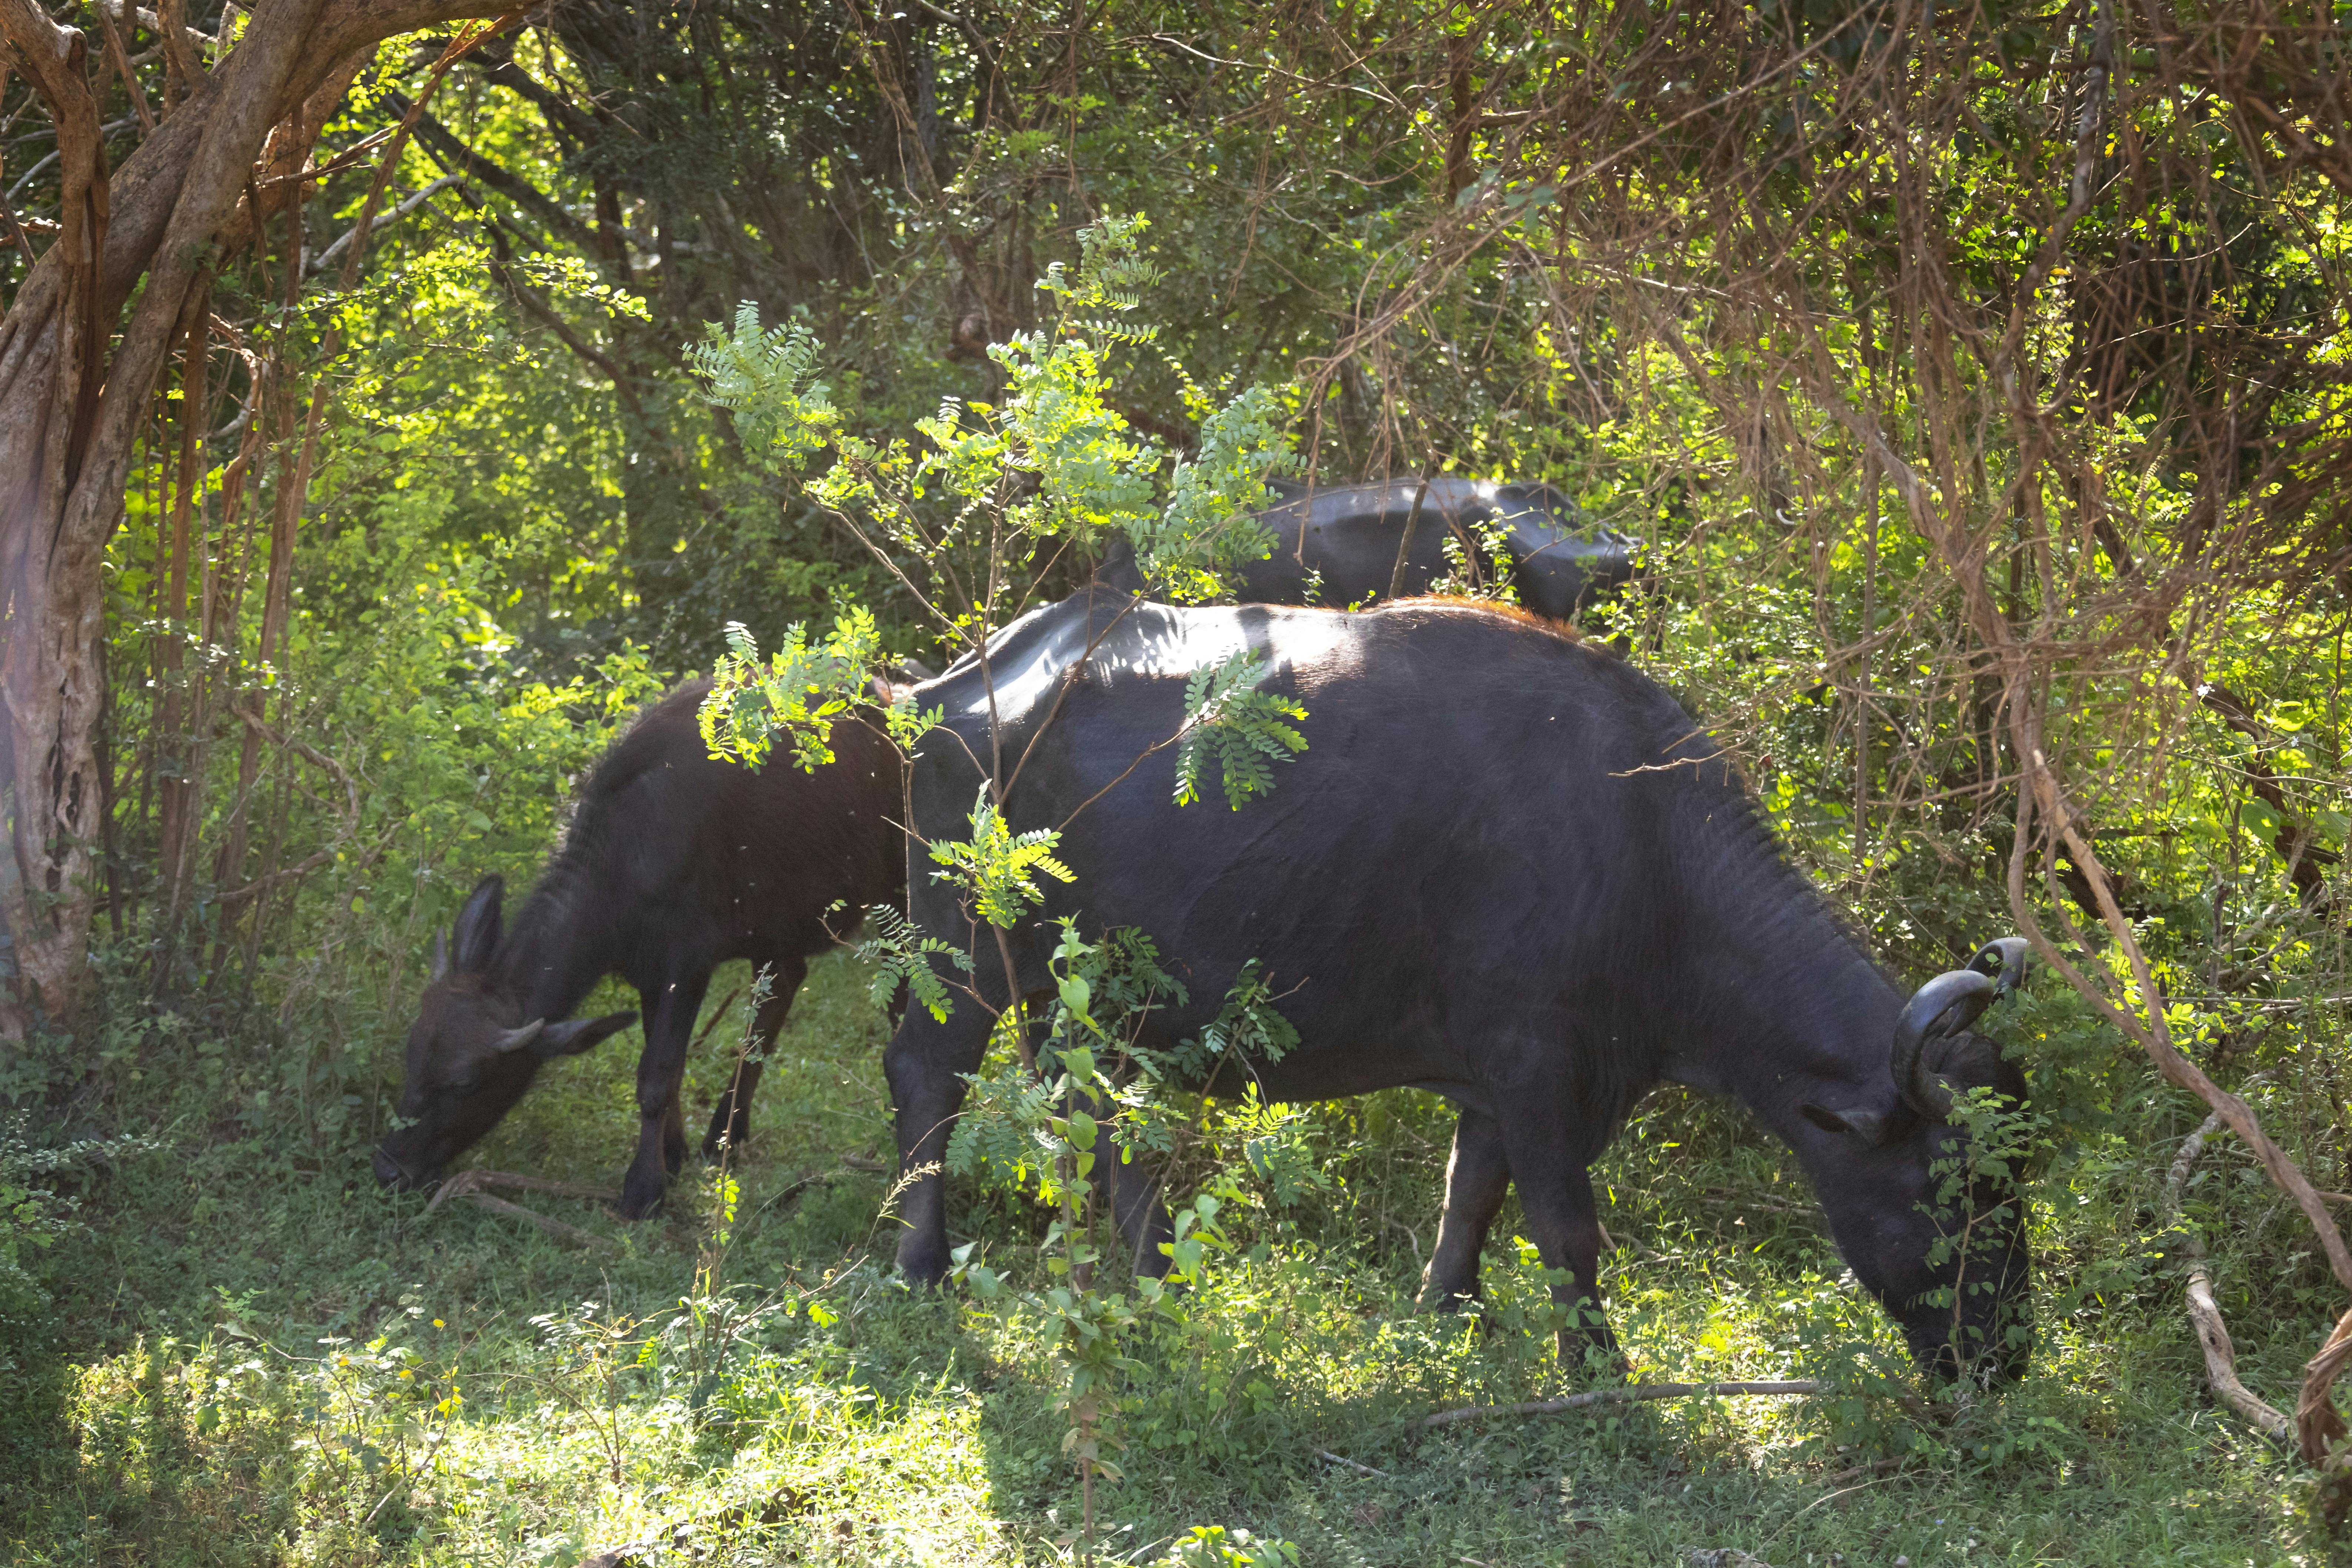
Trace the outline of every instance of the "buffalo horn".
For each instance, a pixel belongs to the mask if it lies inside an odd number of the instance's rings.
[[[1921,1115],[1938,1121],[1949,1114],[1951,1092],[1925,1065],[1925,1047],[1929,1038],[1948,1037],[1967,1028],[1995,998],[1995,980],[1971,969],[1947,972],[1921,986],[1903,1009],[1895,1032],[1891,1066],[1894,1080],[1904,1100]]]
[[[514,1028],[504,1031],[494,1043],[494,1048],[501,1054],[521,1049],[533,1044],[545,1027],[545,1018],[539,1018]]]
[[[2030,943],[2021,936],[2009,936],[1988,942],[1969,960],[1967,969],[1994,978],[1997,997],[2004,997],[2019,989],[2026,978]]]
[[[430,980],[438,981],[446,977],[448,971],[448,945],[446,933],[436,931],[434,936],[431,952],[431,964]]]

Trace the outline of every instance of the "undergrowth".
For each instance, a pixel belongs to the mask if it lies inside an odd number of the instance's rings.
[[[321,1146],[220,1115],[205,1085],[161,1073],[117,1088],[106,1114],[152,1142],[50,1177],[80,1226],[38,1257],[59,1348],[13,1376],[0,1535],[22,1563],[573,1564],[622,1546],[632,1563],[970,1563],[1067,1560],[1078,1500],[1039,1325],[958,1295],[911,1295],[890,1276],[882,1020],[846,954],[816,965],[769,1071],[751,1146],[729,1171],[692,1166],[660,1218],[630,1226],[587,1200],[531,1197],[532,1206],[605,1238],[593,1248],[478,1207],[378,1191],[360,1129]],[[1422,1429],[1433,1410],[1546,1396],[1589,1381],[1550,1359],[1541,1271],[1507,1207],[1488,1252],[1485,1320],[1418,1314],[1411,1301],[1434,1217],[1449,1116],[1434,1100],[1402,1090],[1313,1110],[1304,1132],[1320,1183],[1241,1182],[1219,1218],[1234,1247],[1188,1304],[1193,1332],[1132,1345],[1122,1387],[1125,1480],[1097,1492],[1105,1561],[1284,1562],[1318,1564],[1634,1564],[1679,1561],[1688,1548],[1736,1546],[1774,1563],[2225,1564],[2326,1562],[2290,1460],[2205,1399],[2174,1273],[2146,1204],[2172,1146],[2077,1145],[2042,1174],[2038,1215],[2040,1348],[2026,1383],[1931,1431],[1863,1391],[1903,1362],[1896,1335],[1845,1276],[1786,1156],[1728,1110],[1673,1090],[1644,1104],[1595,1173],[1612,1247],[1603,1280],[1617,1331],[1644,1377],[1819,1376],[1849,1392],[1815,1399],[1715,1399]],[[2249,1383],[2280,1399],[2293,1385],[2315,1270],[2246,1161],[2211,1155],[2199,1191],[2206,1222],[2268,1248],[2217,1247]],[[627,1152],[633,1041],[555,1070],[478,1152],[481,1167],[608,1183]],[[955,1185],[952,1229],[1013,1281],[1042,1279],[1047,1211],[966,1180]],[[1248,1173],[1246,1112],[1220,1108],[1198,1159]],[[269,1066],[253,1047],[224,1042],[225,1085]],[[728,1064],[707,1044],[688,1086],[706,1103]]]

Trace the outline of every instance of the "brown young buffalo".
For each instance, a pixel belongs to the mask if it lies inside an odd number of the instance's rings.
[[[746,1137],[761,1052],[782,1026],[811,958],[856,928],[866,907],[896,897],[904,880],[900,758],[887,739],[860,719],[835,725],[835,761],[808,773],[781,756],[758,770],[709,759],[696,721],[708,681],[688,682],[645,710],[604,757],[583,787],[564,841],[509,924],[502,919],[502,882],[488,877],[472,892],[446,944],[436,938],[435,969],[408,1038],[399,1121],[375,1152],[373,1168],[383,1183],[410,1186],[437,1179],[451,1159],[481,1139],[523,1095],[544,1061],[585,1050],[632,1023],[635,1013],[577,1020],[570,1015],[606,974],[619,974],[637,990],[646,1027],[636,1080],[641,1137],[622,1186],[621,1211],[637,1218],[655,1208],[688,1150],[679,1090],[694,1025],[713,970],[733,958],[772,968],[772,991],[754,1021],[755,1056],[720,1100],[703,1147]]]

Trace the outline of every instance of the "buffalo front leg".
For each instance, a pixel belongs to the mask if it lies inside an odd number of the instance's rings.
[[[748,1141],[751,1130],[751,1106],[768,1057],[786,1020],[794,997],[807,973],[804,961],[775,961],[771,966],[772,986],[755,1016],[747,1039],[717,1104],[700,1152],[705,1158],[715,1158],[723,1147],[739,1153]]]
[[[897,1251],[898,1265],[908,1281],[927,1286],[939,1284],[950,1264],[945,1215],[943,1172],[950,1133],[967,1092],[963,1074],[977,1072],[984,1055],[991,1020],[978,1006],[958,1006],[942,1024],[920,1007],[908,1009],[884,1056],[884,1066],[895,1112],[899,1160],[899,1218],[903,1228]]]
[[[1510,1185],[1511,1173],[1500,1128],[1492,1117],[1465,1106],[1461,1110],[1446,1173],[1446,1184],[1437,1237],[1422,1282],[1421,1300],[1438,1310],[1450,1312],[1480,1297],[1479,1272],[1484,1243]]]
[[[646,1047],[639,1064],[636,1088],[642,1131],[636,1153],[625,1176],[619,1208],[625,1218],[644,1218],[660,1205],[670,1177],[682,1168],[688,1149],[680,1100],[683,1075],[693,1028],[709,982],[708,971],[640,991],[646,1021]]]
[[[1496,1104],[1511,1108],[1496,1118],[1509,1170],[1544,1266],[1566,1276],[1551,1289],[1554,1300],[1572,1314],[1559,1334],[1558,1347],[1562,1362],[1572,1362],[1586,1344],[1614,1354],[1617,1344],[1602,1313],[1598,1275],[1601,1232],[1583,1152],[1571,1147],[1572,1122],[1566,1094],[1527,1093],[1496,1098]]]

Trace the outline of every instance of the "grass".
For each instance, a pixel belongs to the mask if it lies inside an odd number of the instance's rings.
[[[66,1334],[58,1383],[20,1423],[0,1492],[0,1540],[22,1564],[571,1564],[634,1542],[633,1563],[950,1563],[1066,1561],[1077,1502],[1039,1327],[896,1285],[886,1203],[890,1133],[877,1059],[884,1031],[845,958],[817,965],[768,1075],[728,1246],[714,1247],[719,1173],[692,1166],[662,1218],[630,1226],[587,1200],[515,1195],[608,1241],[583,1247],[470,1205],[381,1194],[356,1133],[310,1144],[257,1117],[225,1114],[236,1079],[125,1089],[108,1113],[162,1144],[99,1179],[53,1273]],[[1197,1332],[1133,1347],[1123,1482],[1104,1493],[1106,1558],[1148,1563],[1196,1524],[1291,1541],[1307,1566],[1662,1564],[1700,1547],[1737,1547],[1774,1564],[2261,1564],[2328,1562],[2294,1465],[2205,1397],[2175,1277],[2137,1228],[2171,1142],[2076,1158],[2044,1184],[2041,1348],[2025,1384],[1931,1433],[1858,1391],[1901,1357],[1886,1324],[1845,1279],[1782,1155],[1728,1112],[1667,1096],[1643,1109],[1595,1175],[1608,1205],[1612,1320],[1646,1377],[1825,1376],[1858,1392],[1828,1398],[1700,1400],[1421,1430],[1419,1417],[1456,1405],[1537,1397],[1589,1381],[1547,1354],[1537,1279],[1507,1209],[1490,1250],[1488,1322],[1414,1314],[1409,1300],[1433,1219],[1447,1119],[1435,1102],[1402,1091],[1318,1112],[1313,1143],[1335,1185],[1289,1208],[1261,1197],[1235,1223],[1245,1248],[1192,1303]],[[629,1037],[554,1069],[472,1162],[594,1184],[614,1181],[635,1132]],[[2318,1289],[2307,1257],[2249,1258],[2222,1280],[2252,1385],[2284,1402],[2319,1321],[2282,1281]],[[1039,1213],[960,1182],[955,1227],[1015,1277],[1038,1269]],[[691,1070],[692,1104],[707,1108],[725,1063],[723,1026]],[[2214,1201],[2258,1220],[2267,1201],[2217,1161]]]

